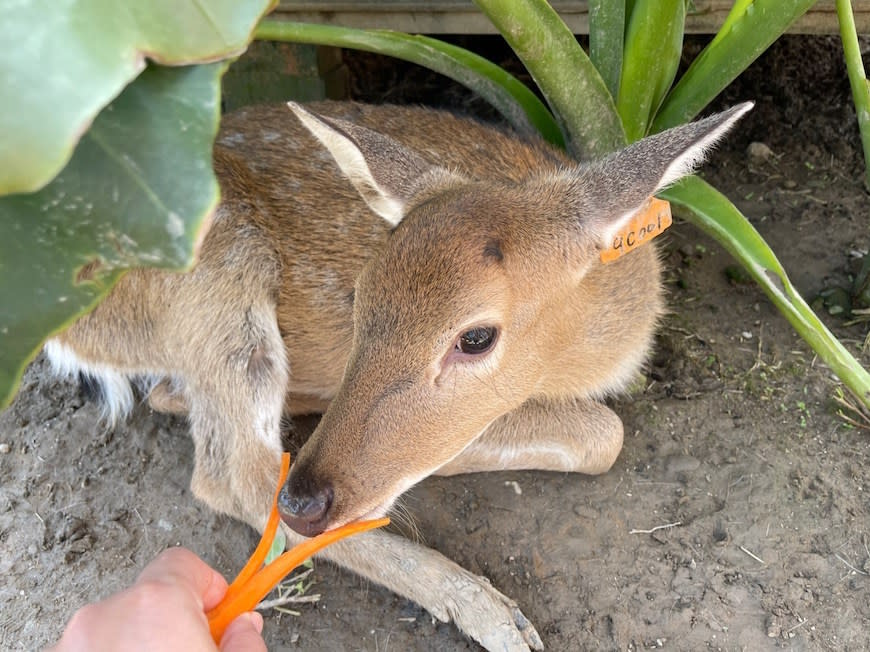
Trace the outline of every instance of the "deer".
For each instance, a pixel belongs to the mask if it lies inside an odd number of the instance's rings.
[[[282,451],[281,418],[322,412],[321,421],[296,455],[278,502],[289,544],[351,521],[385,515],[406,490],[428,476],[526,468],[598,475],[611,469],[623,445],[623,425],[603,399],[624,390],[646,359],[665,303],[655,243],[643,244],[607,263],[601,259],[653,195],[697,169],[707,153],[753,105],[748,103],[638,141],[604,159],[580,163],[544,141],[520,137],[505,128],[429,108],[324,102],[249,107],[224,116],[212,157],[222,196],[189,272],[179,273],[144,268],[128,271],[100,305],[46,342],[45,352],[59,374],[80,374],[100,390],[109,422],[130,412],[137,389],[155,410],[186,415],[194,445],[191,491],[213,509],[263,529],[271,504]],[[414,601],[442,621],[450,620],[487,650],[542,650],[542,640],[514,600],[434,550],[388,531],[371,531],[328,547],[320,556]]]

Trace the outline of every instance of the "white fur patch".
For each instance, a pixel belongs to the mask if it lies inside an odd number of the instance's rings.
[[[386,221],[392,227],[398,226],[404,216],[404,207],[401,201],[389,194],[375,179],[363,155],[354,143],[333,129],[295,102],[288,102],[288,106],[303,124],[329,151],[341,170],[348,178],[372,210]]]
[[[86,362],[80,358],[67,346],[55,339],[50,339],[45,343],[44,350],[56,374],[63,377],[75,378],[78,373],[83,373],[96,379],[101,385],[103,403],[101,407],[103,417],[111,426],[130,415],[134,405],[134,397],[131,376],[107,365]],[[146,376],[141,383],[144,389],[150,389],[157,381],[156,377]]]
[[[668,166],[657,186],[657,191],[666,187],[685,176],[694,172],[695,168],[705,159],[707,151],[719,141],[743,115],[753,108],[754,102],[746,102],[736,107],[737,109],[732,116],[707,134]]]

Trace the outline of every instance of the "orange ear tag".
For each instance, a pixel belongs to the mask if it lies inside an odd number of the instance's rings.
[[[672,218],[669,202],[658,199],[654,196],[649,198],[642,207],[621,230],[615,234],[609,247],[601,252],[600,257],[601,261],[605,263],[612,262],[642,244],[659,235],[672,224]]]

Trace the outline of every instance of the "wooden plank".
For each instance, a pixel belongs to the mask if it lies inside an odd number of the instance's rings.
[[[348,69],[344,66],[339,49],[309,45],[261,41],[253,41],[247,50],[226,72],[222,81],[222,98],[224,110],[229,111],[245,105],[286,101],[287,97],[302,101],[329,99],[343,99],[347,97]]]
[[[316,46],[258,41],[253,41],[248,49],[224,75],[222,83],[222,97],[225,110],[231,110],[245,105],[280,101],[288,97],[292,97],[307,101],[324,99],[326,95],[324,81],[321,77],[318,65],[318,50]]]
[[[496,32],[486,17],[468,0],[281,0],[274,16],[290,20],[375,29],[390,29],[414,33],[437,34],[491,34]],[[687,33],[715,33],[730,10],[734,0],[695,0],[694,9],[687,18]],[[838,27],[834,0],[820,0],[817,4],[792,27],[790,33],[809,34],[838,34]],[[588,34],[588,2],[584,0],[554,0],[552,4],[575,34]],[[861,34],[870,34],[870,0],[852,0],[856,26]]]

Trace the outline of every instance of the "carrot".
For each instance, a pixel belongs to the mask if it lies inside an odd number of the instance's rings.
[[[281,464],[278,483],[274,494],[269,517],[258,545],[245,565],[230,585],[222,601],[226,602],[236,595],[244,585],[258,570],[262,566],[277,532],[280,518],[277,508],[277,499],[288,474],[291,460],[289,453],[283,452],[281,459]]]
[[[308,558],[326,546],[348,536],[389,524],[389,518],[354,522],[326,532],[303,542],[281,555],[268,565],[261,568],[276,533],[280,518],[277,508],[277,497],[289,471],[290,459],[288,452],[282,455],[281,474],[266,527],[257,548],[231,585],[221,602],[207,613],[212,638],[217,645],[229,624],[241,614],[251,610],[289,573]]]

